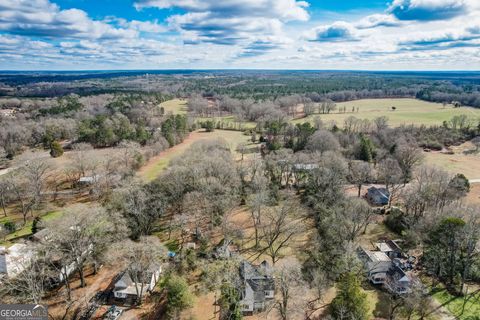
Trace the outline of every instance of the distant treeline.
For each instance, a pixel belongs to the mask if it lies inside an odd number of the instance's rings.
[[[205,97],[224,96],[239,99],[252,99],[256,101],[273,101],[282,97],[293,95],[308,96],[313,102],[328,99],[338,102],[366,98],[385,98],[414,97],[428,101],[480,107],[480,73],[476,72],[365,72],[343,71],[265,71],[241,70],[207,71],[182,70],[152,71],[80,72],[47,73],[0,74],[0,95],[23,97],[57,97],[74,93],[82,96],[94,94],[123,92],[128,93],[140,92],[147,93],[159,92],[165,95],[181,97],[190,97],[194,95],[201,95]]]

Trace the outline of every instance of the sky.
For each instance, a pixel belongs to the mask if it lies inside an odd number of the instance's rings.
[[[246,69],[381,70],[480,70],[480,0],[227,0],[0,0],[0,70],[116,70],[139,69]]]

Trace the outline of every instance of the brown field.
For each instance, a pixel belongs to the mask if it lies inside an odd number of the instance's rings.
[[[474,148],[473,143],[467,142],[459,146],[450,147],[454,154],[447,154],[440,152],[433,151],[431,152],[425,152],[425,164],[435,166],[447,171],[453,174],[462,173],[469,179],[480,179],[480,154],[466,153],[464,151],[473,150]]]

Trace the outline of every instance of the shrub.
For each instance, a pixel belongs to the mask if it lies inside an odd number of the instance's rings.
[[[394,232],[398,234],[401,234],[408,229],[408,226],[403,213],[399,210],[392,210],[390,214],[386,217],[385,223],[388,228]]]
[[[16,231],[16,225],[15,223],[11,221],[8,221],[4,223],[4,226],[7,231],[7,232],[12,233]]]
[[[64,151],[61,145],[57,141],[53,141],[50,146],[50,155],[54,158],[55,158],[59,157],[63,155]]]

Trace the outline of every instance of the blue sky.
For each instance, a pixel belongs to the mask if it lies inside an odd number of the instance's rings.
[[[348,69],[377,70],[480,70],[480,0],[228,0],[0,0],[0,69],[10,70],[161,69],[249,68],[256,69]]]

